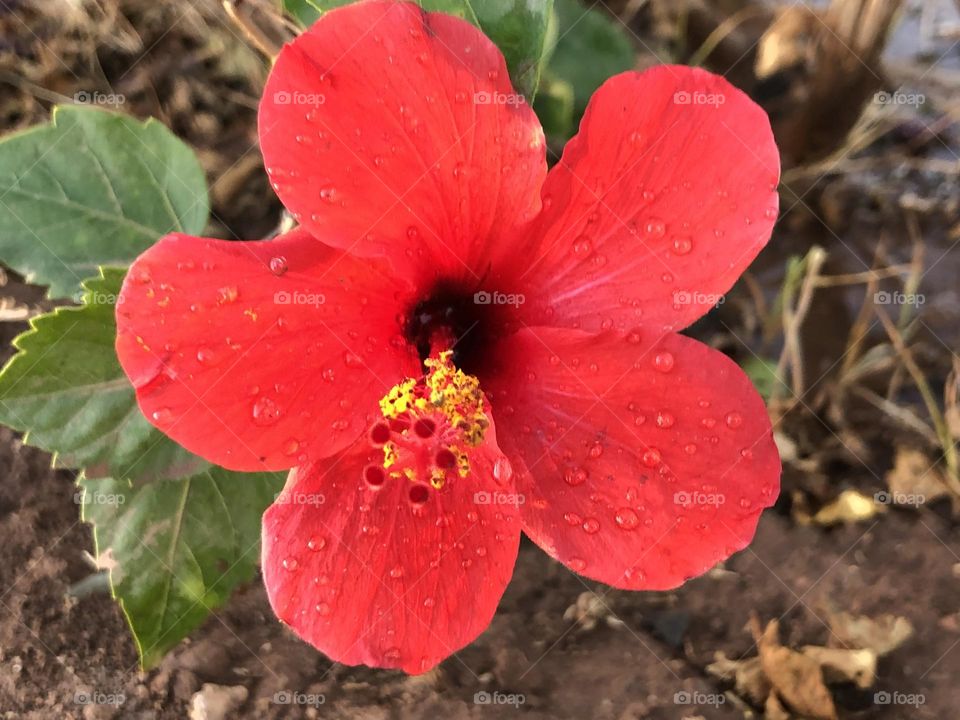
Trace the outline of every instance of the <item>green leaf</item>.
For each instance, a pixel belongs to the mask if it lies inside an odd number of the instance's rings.
[[[464,0],[460,3],[438,0],[436,4],[462,4],[472,16],[464,16],[480,27],[504,54],[514,87],[529,99],[534,100],[539,83],[548,25],[554,0],[472,0]],[[426,6],[432,4],[430,0],[424,0],[422,4]]]
[[[321,4],[321,3],[314,0],[283,0],[283,8],[286,13],[292,17],[303,27],[307,27],[317,20],[322,13]],[[322,5],[329,9],[338,5],[338,3],[330,2],[324,2]],[[350,0],[344,0],[341,4],[345,4]]]
[[[209,213],[205,176],[192,150],[154,119],[144,122],[100,109],[75,106],[55,107],[51,123],[0,140],[0,260],[33,282],[50,285],[50,297],[68,297],[77,291],[81,280],[105,265],[126,266],[161,236],[174,230],[199,235],[203,230]]]
[[[771,398],[777,388],[785,386],[784,381],[779,375],[776,360],[755,356],[751,356],[743,362],[742,367],[761,396],[765,399]]]
[[[112,593],[119,602],[134,635],[142,664],[146,669],[156,665],[165,653],[199,625],[211,610],[223,604],[238,585],[253,578],[259,557],[260,516],[283,487],[284,473],[237,473],[214,467],[190,477],[133,488],[130,483],[110,478],[94,480],[81,478],[83,520],[93,523],[97,563],[109,570]]]
[[[548,138],[555,140],[568,140],[574,132],[574,91],[572,86],[567,82],[553,78],[546,72],[541,80],[540,89],[534,103],[534,109]]]
[[[550,58],[548,68],[552,78],[564,81],[573,86],[575,119],[579,121],[593,92],[608,78],[632,68],[635,60],[632,44],[623,25],[612,19],[604,11],[586,7],[576,0],[556,0],[557,28],[557,42],[548,49]]]
[[[207,463],[174,443],[149,424],[137,407],[134,390],[119,365],[114,346],[116,335],[114,307],[125,272],[119,269],[102,269],[100,278],[86,281],[82,307],[62,307],[31,320],[31,329],[14,339],[14,345],[19,351],[0,372],[0,422],[26,433],[25,442],[53,453],[55,466],[84,468],[89,477],[116,477],[141,483],[160,478],[182,477],[207,467]]]
[[[504,55],[514,87],[530,99],[534,98],[539,81],[540,72],[553,0],[416,0],[427,11],[442,12],[465,19],[480,28],[498,47]],[[305,23],[301,14],[291,7],[306,2],[322,12],[348,4],[349,0],[284,0],[286,10]]]

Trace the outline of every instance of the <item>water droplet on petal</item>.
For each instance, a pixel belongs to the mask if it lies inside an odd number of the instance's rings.
[[[590,253],[592,247],[589,237],[582,235],[575,239],[572,248],[574,254],[581,257],[585,256]]]
[[[615,516],[615,520],[618,526],[625,530],[631,530],[637,527],[639,523],[639,516],[632,508],[622,507],[617,510]]]
[[[661,352],[656,355],[654,359],[654,367],[659,371],[665,373],[669,372],[673,369],[675,360],[671,352]]]
[[[289,571],[295,571],[298,567],[298,562],[295,558],[290,557],[283,559],[282,564],[283,568]]]
[[[687,237],[678,237],[673,239],[673,244],[672,248],[674,253],[678,255],[686,255],[692,250],[692,240]]]
[[[672,427],[675,422],[675,417],[670,413],[665,411],[661,411],[657,413],[656,422],[657,426],[664,429]]]
[[[210,366],[215,365],[219,360],[219,356],[214,351],[207,347],[200,347],[197,351],[196,358],[199,363]]]
[[[652,238],[658,238],[663,236],[666,231],[666,226],[664,222],[657,218],[651,218],[645,223],[644,230],[646,234]]]
[[[599,531],[600,527],[600,523],[596,518],[588,517],[583,522],[581,527],[586,533],[590,534],[594,534]]]
[[[279,276],[283,275],[288,270],[287,262],[285,258],[281,256],[274,256],[269,262],[269,266],[270,270],[274,275]]]
[[[726,415],[725,420],[726,425],[730,428],[733,429],[739,428],[743,422],[743,418],[739,413],[735,412],[731,412]]]
[[[648,467],[656,467],[661,461],[661,454],[656,448],[649,448],[642,454],[642,463]]]
[[[152,418],[155,422],[163,424],[169,422],[172,418],[172,414],[169,408],[161,407],[152,413]]]
[[[252,410],[252,416],[255,424],[262,426],[272,425],[278,421],[282,413],[280,408],[275,401],[268,397],[264,396],[258,399],[254,404]]]

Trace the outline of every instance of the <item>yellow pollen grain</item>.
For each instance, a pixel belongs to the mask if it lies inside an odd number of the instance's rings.
[[[440,413],[458,433],[459,439],[447,447],[456,457],[455,471],[461,477],[466,477],[471,469],[467,449],[482,443],[489,421],[485,412],[485,400],[477,378],[458,369],[452,362],[452,351],[444,351],[436,358],[429,358],[424,362],[428,372],[422,382],[410,377],[393,387],[380,401],[381,414],[389,421],[409,414],[414,422],[417,417]],[[384,456],[383,467],[388,470],[398,462],[397,448],[391,443],[386,443],[383,448]],[[428,481],[436,489],[443,487],[447,478],[447,471],[434,467]],[[415,473],[408,468],[401,471],[395,468],[390,475],[396,477],[402,474],[415,481]]]

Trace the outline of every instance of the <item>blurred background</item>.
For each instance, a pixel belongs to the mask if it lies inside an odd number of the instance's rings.
[[[770,244],[721,305],[687,332],[735,357],[767,399],[784,465],[782,496],[762,518],[754,544],[714,570],[671,593],[625,593],[579,578],[525,542],[514,577],[491,627],[480,639],[430,673],[418,677],[333,664],[285,630],[273,617],[259,581],[249,584],[151,672],[138,672],[135,645],[92,560],[91,530],[80,522],[71,473],[49,470],[50,456],[23,445],[17,433],[0,428],[0,718],[601,718],[615,720],[725,718],[956,718],[960,669],[960,539],[958,535],[960,404],[960,6],[958,0],[834,0],[830,2],[767,2],[760,0],[557,0],[548,64],[535,106],[548,132],[551,163],[556,160],[596,85],[615,72],[670,62],[701,65],[726,76],[768,110],[782,155],[781,216]],[[253,239],[271,234],[283,212],[268,184],[257,145],[255,113],[270,54],[298,29],[273,0],[0,0],[0,132],[46,123],[53,104],[95,102],[141,118],[156,117],[197,150],[211,186],[212,236]],[[29,318],[51,308],[42,291],[0,268],[0,327],[5,361]],[[123,694],[121,705],[83,702],[93,692]],[[283,705],[284,693],[314,699]]]

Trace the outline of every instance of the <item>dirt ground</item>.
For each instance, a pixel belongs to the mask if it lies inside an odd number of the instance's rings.
[[[918,391],[894,361],[863,367],[871,355],[858,347],[859,363],[848,363],[854,334],[871,349],[892,347],[877,319],[861,324],[864,297],[876,289],[853,280],[818,289],[801,332],[806,380],[800,391],[780,398],[778,434],[786,465],[780,502],[763,516],[754,543],[722,566],[671,593],[628,593],[583,580],[524,540],[514,576],[492,625],[477,641],[424,676],[335,665],[295,637],[273,617],[259,578],[242,589],[157,668],[143,673],[122,613],[95,578],[91,529],[80,522],[72,473],[50,470],[50,456],[23,445],[17,434],[0,427],[0,718],[181,719],[222,695],[234,698],[228,718],[582,718],[644,720],[802,717],[784,714],[716,670],[717,653],[733,661],[758,657],[755,629],[777,619],[782,646],[843,648],[843,617],[885,618],[913,629],[880,656],[875,677],[864,687],[848,675],[823,671],[840,719],[955,718],[960,667],[960,537],[955,506],[948,494],[908,508],[889,507],[832,523],[822,516],[847,491],[868,498],[891,488],[887,475],[900,450],[915,450],[932,463],[943,453],[922,432],[878,411],[865,388],[925,418]],[[0,131],[43,122],[52,104],[69,101],[77,91],[122,93],[122,111],[159,118],[198,150],[212,184],[213,233],[225,237],[258,238],[278,224],[281,208],[267,185],[256,147],[255,110],[265,64],[215,2],[128,0],[61,4],[56,0],[0,0]],[[820,275],[851,276],[878,266],[918,264],[927,299],[910,339],[916,361],[941,399],[960,344],[958,107],[936,104],[936,97],[956,97],[957,46],[949,43],[924,49],[945,61],[917,60],[916,48],[898,30],[895,61],[883,81],[916,83],[929,96],[933,114],[885,121],[884,132],[837,161],[799,163],[787,169],[782,218],[769,247],[726,304],[691,331],[740,360],[786,353],[782,330],[766,338],[761,315],[744,308],[770,302],[784,281],[786,260],[820,245],[828,254]],[[6,315],[0,325],[3,361],[11,355],[10,341],[27,326],[15,311],[34,313],[49,307],[41,292],[10,274],[0,291]],[[625,18],[636,32],[656,33],[664,19],[641,14]],[[921,16],[909,14],[904,26],[916,30]],[[609,3],[625,14],[633,3]]]

